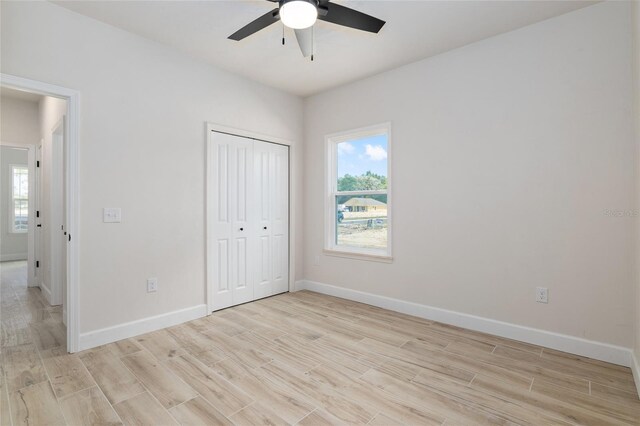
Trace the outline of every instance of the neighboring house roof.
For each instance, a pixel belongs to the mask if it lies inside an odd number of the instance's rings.
[[[347,201],[343,204],[346,206],[385,206],[386,208],[386,204],[377,200],[370,198],[352,198]]]

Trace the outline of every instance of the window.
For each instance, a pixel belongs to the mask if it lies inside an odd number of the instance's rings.
[[[383,259],[391,259],[391,226],[389,161],[390,125],[386,124],[378,126],[327,136],[327,164],[326,235],[325,248],[329,253],[361,256]]]
[[[10,228],[13,233],[23,233],[28,231],[28,168],[25,166],[11,165],[11,178],[12,185],[11,189],[10,220]]]

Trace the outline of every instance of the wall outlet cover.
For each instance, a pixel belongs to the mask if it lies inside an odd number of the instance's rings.
[[[156,292],[158,288],[158,279],[156,278],[148,278],[147,281],[147,291],[148,293],[152,292]]]
[[[536,290],[536,302],[541,303],[548,303],[548,288],[544,287],[537,287]]]
[[[121,208],[103,208],[103,223],[120,223],[121,221]]]

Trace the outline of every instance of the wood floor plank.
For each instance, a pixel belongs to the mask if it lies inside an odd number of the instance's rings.
[[[538,356],[514,349],[498,346],[494,352],[495,355],[504,359],[511,359],[520,361],[529,365],[555,371],[563,374],[570,375],[601,384],[627,391],[634,391],[636,390],[632,375],[618,369],[608,369],[598,364],[581,362],[572,362],[569,359],[557,357],[548,357]]]
[[[4,377],[4,373],[2,368],[0,368],[0,425],[12,426],[9,403],[9,397]],[[0,361],[4,360],[1,353],[0,355]],[[4,365],[1,362],[0,365]]]
[[[229,417],[233,424],[240,426],[252,426],[256,425],[275,426],[284,426],[289,424],[287,422],[266,406],[255,401],[254,403],[246,407]]]
[[[246,363],[250,366],[256,368],[275,360],[288,363],[293,368],[301,372],[306,372],[319,364],[319,360],[315,355],[310,353],[301,347],[294,349],[288,346],[269,341],[249,332],[238,335],[236,338],[239,339],[248,346],[260,348],[261,359],[261,363],[256,362],[252,364]]]
[[[33,339],[31,333],[31,329],[27,321],[22,318],[24,317],[13,317],[2,321],[0,327],[1,332],[0,339],[0,344],[3,348],[12,346],[16,346],[33,343]]]
[[[409,400],[402,395],[393,395],[376,386],[372,386],[362,379],[358,379],[355,384],[345,388],[340,388],[336,390],[346,397],[360,403],[371,407],[378,412],[399,420],[409,425],[417,424],[424,425],[436,425],[441,424],[444,420],[444,416],[430,409],[427,405]]]
[[[80,353],[79,357],[112,405],[139,394],[145,391],[141,383],[109,349],[104,347],[94,349],[85,351]]]
[[[191,323],[182,324],[168,329],[167,330],[185,349],[188,352],[193,355],[208,352],[212,356],[217,356],[221,359],[228,357],[221,348],[217,346],[215,341],[200,330],[206,330],[206,328],[202,328],[195,325],[192,321]]]
[[[53,319],[50,318],[43,321],[30,322],[32,335],[38,349],[44,350],[56,347],[64,347],[66,344],[66,330],[63,324]]]
[[[130,338],[107,344],[106,348],[112,352],[116,357],[120,357],[124,356],[141,351],[143,349],[134,339]]]
[[[371,426],[401,426],[405,424],[403,423],[387,416],[384,414],[380,413],[368,424]]]
[[[172,371],[193,389],[224,415],[229,415],[249,405],[253,400],[250,396],[229,382],[219,375],[213,370],[200,362],[192,356],[188,355],[184,355],[180,357],[170,360],[167,364]]]
[[[221,313],[221,317],[226,319],[233,323],[237,324],[241,326],[250,331],[252,331],[256,328],[261,327],[267,327],[258,321],[253,320],[251,315],[246,315],[241,312],[230,310],[226,310]]]
[[[72,394],[59,400],[65,418],[68,424],[73,426],[96,425],[110,426],[122,424],[119,417],[99,388],[95,386]]]
[[[272,381],[260,374],[258,368],[251,374],[247,374],[240,378],[231,379],[234,385],[241,389],[253,398],[253,399],[270,408],[288,423],[294,424],[317,408],[305,398],[288,387],[281,385],[277,382]]]
[[[52,425],[65,425],[65,421],[62,412],[49,382],[46,381],[23,388],[10,394],[10,399],[12,419],[14,426],[23,425],[45,426]]]
[[[316,406],[321,406],[328,412],[339,419],[347,423],[365,423],[372,419],[377,412],[374,407],[366,406],[348,398],[331,388],[322,384],[317,383],[285,365],[277,361],[275,361],[260,368],[270,379],[281,384],[283,387],[288,387],[298,395],[303,395]]]
[[[533,375],[525,372],[515,371],[506,368],[497,360],[490,356],[493,354],[481,354],[477,353],[472,356],[466,356],[445,351],[435,350],[416,341],[410,341],[401,348],[413,353],[414,358],[407,358],[414,360],[417,364],[430,368],[432,364],[441,365],[448,365],[457,368],[475,373],[480,373],[485,376],[493,378],[497,380],[510,382],[514,386],[518,386],[528,390],[533,379]],[[482,358],[481,355],[485,355],[488,358]],[[405,360],[401,356],[399,360]]]
[[[191,399],[197,396],[196,391],[185,383],[149,353],[142,351],[120,358],[126,366],[138,379],[153,396],[167,409]]]
[[[69,394],[94,386],[95,382],[77,355],[73,354],[68,354],[65,348],[58,347],[46,350],[41,352],[41,357],[54,391],[57,397],[61,398]]]
[[[509,403],[514,407],[527,410],[533,413],[553,419],[553,423],[580,424],[609,425],[620,424],[620,422],[577,407],[570,403],[568,403],[561,398],[556,398],[512,386],[508,383],[479,376],[471,383],[471,389],[476,389],[487,395],[493,395]]]
[[[469,394],[469,387],[445,380],[434,380],[429,384],[433,386],[425,386],[415,382],[407,383],[372,369],[363,376],[362,380],[372,385],[377,386],[394,395],[402,395],[409,403],[420,404],[430,412],[457,423],[470,424],[511,424],[520,422],[522,417],[536,414],[532,412],[521,413],[514,409],[517,407],[510,407],[513,411],[504,409],[504,403],[496,398],[488,397],[480,392]]]
[[[532,394],[538,394],[559,399],[586,412],[592,412],[602,416],[603,420],[608,418],[621,423],[632,424],[640,421],[640,407],[626,402],[618,403],[602,399],[556,386],[542,381],[534,381],[532,388]]]
[[[250,367],[241,364],[234,360],[235,359],[227,358],[209,366],[213,370],[220,375],[231,382],[235,379],[239,379],[243,377],[252,370]]]
[[[541,357],[569,363],[570,364],[589,365],[605,369],[607,371],[617,371],[626,376],[631,373],[631,369],[628,367],[617,365],[594,359],[581,356],[548,348],[542,348]]]
[[[35,345],[33,344],[26,344],[12,347],[3,348],[3,367],[5,371],[7,387],[10,393],[24,387],[43,382],[47,380],[46,372],[43,365]]]
[[[159,330],[136,337],[136,342],[144,347],[160,361],[164,361],[168,359],[178,357],[186,353],[177,340],[166,330]]]
[[[160,425],[165,426],[174,425],[178,424],[170,414],[160,403],[147,392],[145,392],[121,402],[120,402],[113,407],[125,425],[130,426],[156,426]]]
[[[326,426],[347,425],[344,422],[322,409],[316,409],[299,422],[298,423],[299,426]]]
[[[181,425],[186,426],[215,425],[226,425],[230,426],[234,424],[226,418],[224,415],[217,410],[202,397],[197,397],[170,409],[169,412]]]
[[[590,383],[590,391],[592,396],[596,397],[620,404],[628,404],[632,407],[640,408],[640,400],[638,394],[634,392],[629,392],[594,383]]]

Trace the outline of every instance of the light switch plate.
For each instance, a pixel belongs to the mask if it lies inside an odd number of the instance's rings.
[[[120,223],[121,221],[121,208],[104,208],[103,211],[103,222],[106,223]]]

